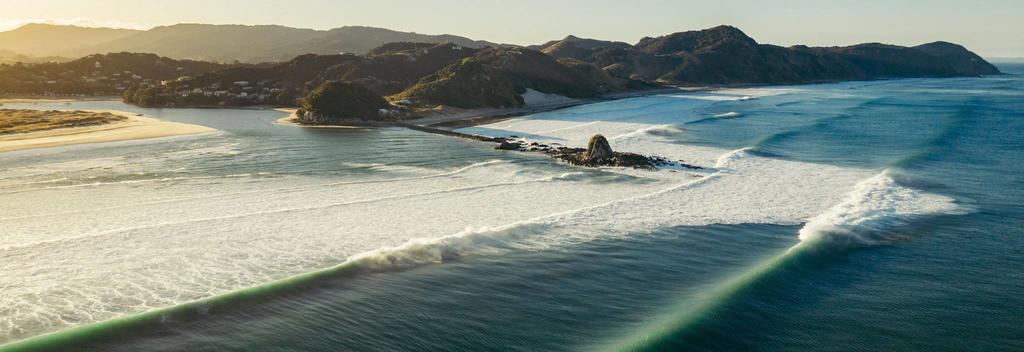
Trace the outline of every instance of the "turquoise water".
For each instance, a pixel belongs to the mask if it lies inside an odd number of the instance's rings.
[[[110,315],[136,317],[114,323],[33,331],[58,333],[33,340],[25,349],[101,351],[369,351],[708,350],[1017,351],[1024,347],[1024,166],[1024,66],[1005,65],[1008,75],[980,78],[899,80],[806,86],[789,93],[713,103],[671,126],[679,131],[659,137],[668,144],[746,151],[758,158],[822,165],[869,176],[885,171],[901,187],[954,199],[959,211],[856,219],[824,240],[799,240],[806,221],[729,222],[668,226],[593,226],[567,221],[504,230],[517,240],[502,242],[487,236],[487,250],[442,250],[440,260],[373,270],[340,266],[317,275],[198,304],[164,310],[152,316]],[[11,179],[2,197],[15,201],[40,198],[40,187],[76,186],[84,183],[155,180],[156,189],[113,189],[128,196],[172,197],[197,188],[197,193],[260,190],[268,185],[296,187],[304,182],[353,181],[425,176],[396,166],[445,172],[495,160],[511,165],[516,177],[580,171],[585,181],[536,190],[516,188],[482,195],[497,205],[476,213],[451,205],[452,221],[497,218],[503,213],[522,212],[511,202],[535,209],[564,198],[590,199],[584,193],[554,195],[555,190],[585,184],[600,192],[661,189],[664,181],[569,167],[543,158],[491,150],[487,145],[396,129],[368,130],[310,130],[270,125],[281,114],[266,111],[142,110],[110,102],[77,103],[76,107],[130,109],[163,118],[206,125],[225,131],[218,136],[142,144],[0,154],[0,161]],[[386,241],[348,250],[327,250],[337,242],[321,241],[310,211],[264,223],[248,218],[224,229],[254,236],[267,227],[281,226],[299,249],[300,242],[316,239],[323,251],[302,249],[260,262],[259,276],[234,275],[243,288],[342,263],[348,255],[397,243]],[[545,115],[567,120],[594,115],[660,124],[693,107],[666,97],[647,97],[584,106]],[[42,178],[44,185],[27,183],[11,172],[27,168],[127,155],[128,164],[72,164]],[[391,221],[427,227],[414,211],[395,210]],[[205,263],[181,271],[220,267],[218,262],[183,254],[189,263]],[[166,158],[167,152],[204,149],[211,152],[180,159]],[[398,193],[399,184],[343,192]],[[436,204],[462,201],[461,194],[446,193]],[[315,193],[296,195],[295,201],[317,202],[321,196]],[[50,196],[77,199],[78,194],[60,189]],[[294,201],[272,192],[266,203]],[[323,232],[360,232],[343,224]],[[339,212],[315,213],[318,219],[344,216]],[[256,198],[229,198],[225,202],[261,202]],[[416,198],[402,199],[404,205],[431,202]],[[4,293],[23,289],[19,285],[5,284]],[[287,221],[309,221],[302,227],[288,227]],[[506,177],[498,169],[480,177]],[[32,230],[42,226],[4,221]],[[612,217],[629,218],[636,214],[622,211]],[[229,251],[230,242],[209,251]],[[157,248],[139,258],[169,250]],[[515,197],[529,190],[529,200]],[[38,206],[27,203],[11,211]],[[3,249],[10,258],[21,254]],[[419,182],[412,188],[433,187]]]

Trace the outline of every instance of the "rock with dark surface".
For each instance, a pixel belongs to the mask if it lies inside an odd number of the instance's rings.
[[[519,143],[517,143],[513,141],[502,141],[496,148],[496,149],[501,150],[511,150],[518,151],[523,149],[523,145]]]
[[[610,166],[615,167],[627,167],[640,169],[653,170],[662,167],[680,167],[692,169],[701,169],[701,167],[686,164],[681,161],[675,162],[663,157],[624,152],[614,152],[606,138],[601,135],[596,135],[592,137],[586,149],[551,145],[536,142],[500,137],[492,138],[465,134],[419,126],[410,126],[410,127],[428,132],[497,143],[495,149],[500,150],[543,153],[553,158],[561,160],[574,165],[592,167]]]
[[[589,141],[586,153],[583,156],[583,160],[589,163],[597,163],[612,158],[615,154],[606,138],[602,135],[598,134],[593,136]]]

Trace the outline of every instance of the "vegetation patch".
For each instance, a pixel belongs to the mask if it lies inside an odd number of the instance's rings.
[[[0,135],[22,133],[62,128],[93,126],[125,121],[127,117],[106,112],[78,111],[64,111],[52,110],[46,111],[40,110],[0,109]]]
[[[379,122],[388,121],[389,117],[382,114],[381,110],[387,110],[390,106],[386,100],[363,86],[353,83],[338,81],[331,81],[322,84],[302,100],[300,108],[297,112],[299,123],[313,125],[346,124],[351,121],[358,121]]]

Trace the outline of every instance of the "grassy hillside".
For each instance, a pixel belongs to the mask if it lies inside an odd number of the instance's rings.
[[[126,117],[106,112],[76,111],[59,111],[0,109],[0,135],[33,132],[61,128],[92,126],[113,123],[127,120]]]
[[[626,89],[629,85],[627,81],[614,78],[582,61],[560,63],[549,55],[533,50],[521,48],[490,48],[482,50],[475,55],[447,67],[435,74],[423,78],[416,85],[397,95],[393,99],[406,99],[423,104],[442,104],[465,108],[518,106],[524,104],[521,95],[529,88],[545,93],[556,94],[574,98],[586,98],[599,96],[604,93]]]

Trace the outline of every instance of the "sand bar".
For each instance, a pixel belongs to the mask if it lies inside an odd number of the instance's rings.
[[[215,129],[203,126],[165,121],[157,119],[139,116],[126,112],[107,110],[96,110],[126,117],[128,120],[100,125],[52,129],[40,131],[5,135],[0,135],[0,152],[7,152],[21,150],[69,145],[111,142],[215,132]]]

